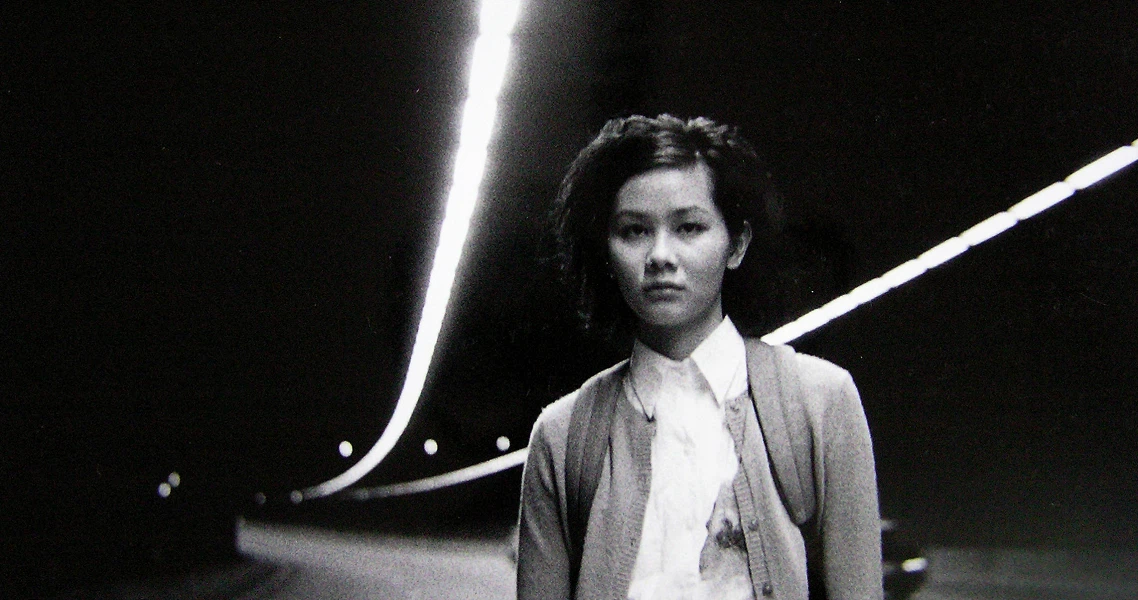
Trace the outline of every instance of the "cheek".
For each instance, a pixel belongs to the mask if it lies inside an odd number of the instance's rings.
[[[723,255],[715,253],[709,253],[700,257],[698,262],[690,263],[689,280],[692,288],[703,301],[711,301],[721,293],[724,275],[726,270],[726,260]]]
[[[713,282],[722,280],[730,254],[729,244],[719,241],[700,248],[692,254],[690,263],[694,275],[704,281]]]
[[[624,289],[638,280],[640,274],[639,269],[642,263],[638,260],[634,250],[616,243],[609,243],[609,263],[613,275],[622,289]]]

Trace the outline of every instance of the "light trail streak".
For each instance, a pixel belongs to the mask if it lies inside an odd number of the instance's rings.
[[[456,274],[483,178],[488,148],[495,127],[499,96],[510,54],[512,32],[516,23],[521,0],[482,0],[479,23],[479,36],[475,41],[454,169],[438,243],[433,260],[425,299],[404,383],[391,419],[374,445],[358,462],[341,474],[320,484],[292,493],[293,498],[311,499],[329,495],[352,485],[372,470],[387,456],[405,430],[420,399],[445,316]]]
[[[1030,196],[1005,211],[996,214],[925,252],[916,258],[897,267],[785,325],[765,335],[762,340],[769,344],[786,344],[873,300],[891,290],[918,277],[931,269],[942,265],[970,249],[1012,228],[1021,222],[1042,212],[1069,198],[1076,192],[1087,188],[1138,161],[1138,139],[1130,145],[1118,148],[1073,173],[1061,182],[1057,182]]]
[[[431,491],[471,481],[518,466],[524,463],[528,454],[528,447],[466,468],[439,475],[412,481],[368,488],[351,489],[344,492],[349,497],[356,500],[365,500],[397,496]]]

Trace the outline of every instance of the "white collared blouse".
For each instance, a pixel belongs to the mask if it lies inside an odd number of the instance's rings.
[[[725,401],[747,392],[746,354],[744,340],[728,317],[685,359],[676,361],[636,342],[624,386],[625,398],[657,425],[651,448],[652,481],[646,508],[640,545],[632,575],[628,598],[638,600],[721,598],[753,598],[744,543],[731,543],[743,538],[731,486],[739,467],[734,442],[725,422]]]

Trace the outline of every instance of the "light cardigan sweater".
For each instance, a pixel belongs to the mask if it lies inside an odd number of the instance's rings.
[[[848,373],[826,361],[798,353],[795,358],[813,438],[815,492],[818,504],[813,525],[818,530],[819,549],[813,560],[821,560],[824,585],[829,599],[882,598],[879,519],[872,447],[860,399]],[[575,600],[625,600],[639,546],[647,499],[651,485],[651,446],[655,425],[628,402],[617,402],[609,449],[591,509]],[[578,390],[547,406],[534,426],[523,476],[519,529],[518,600],[571,598],[565,468],[569,421]],[[744,529],[750,573],[756,598],[807,599],[806,549],[801,531],[790,518],[776,488],[758,421],[748,394],[727,401],[727,423],[743,465],[733,482]],[[627,360],[592,378],[625,378]]]

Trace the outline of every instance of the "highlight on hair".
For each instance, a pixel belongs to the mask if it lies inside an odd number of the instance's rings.
[[[657,168],[686,167],[703,161],[712,172],[712,197],[734,239],[749,222],[753,238],[741,267],[725,274],[723,292],[724,310],[743,332],[750,334],[775,325],[779,316],[777,235],[783,226],[781,199],[772,187],[770,174],[750,143],[735,128],[701,117],[684,120],[665,113],[654,118],[638,115],[609,120],[596,137],[576,156],[560,186],[552,214],[561,277],[572,293],[584,329],[606,337],[629,332],[636,320],[610,275],[607,240],[609,223],[618,190],[630,177]]]

